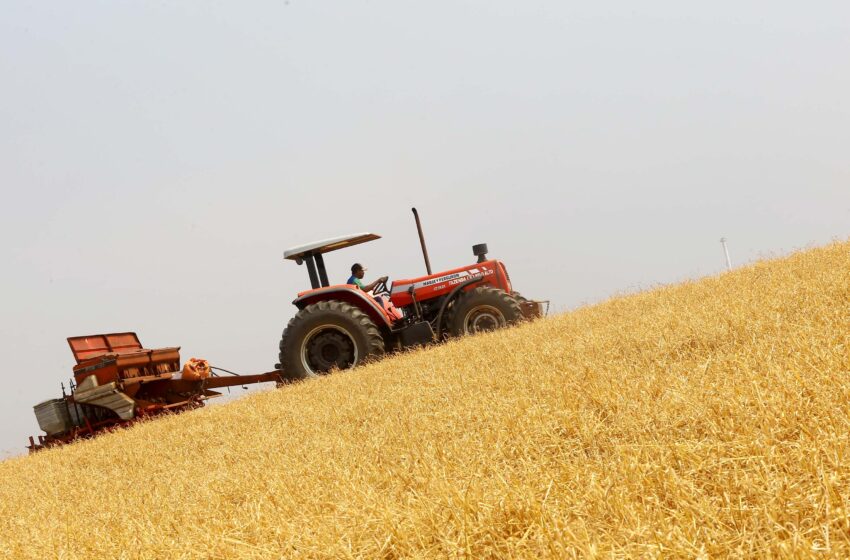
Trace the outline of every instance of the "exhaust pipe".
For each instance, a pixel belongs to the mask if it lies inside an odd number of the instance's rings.
[[[484,263],[487,259],[488,248],[486,243],[481,244],[477,244],[472,247],[473,254],[478,258],[477,263]]]
[[[432,274],[430,262],[426,245],[419,215],[415,207],[411,209],[415,217],[418,233],[425,263],[428,276]]]

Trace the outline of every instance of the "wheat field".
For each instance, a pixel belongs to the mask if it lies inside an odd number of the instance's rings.
[[[331,558],[850,557],[850,242],[838,242],[717,276],[631,295],[499,332],[458,340],[313,381],[252,394],[232,403],[148,422],[98,439],[0,463],[0,555],[4,558]]]

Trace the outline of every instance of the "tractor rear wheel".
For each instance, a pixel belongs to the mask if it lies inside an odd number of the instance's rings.
[[[334,369],[348,369],[358,366],[371,357],[384,353],[384,342],[380,332],[368,315],[353,305],[339,301],[331,300],[308,305],[297,313],[284,330],[280,344],[280,364],[285,376],[290,379],[303,379],[325,374]]]
[[[510,294],[498,289],[489,287],[478,287],[462,295],[452,306],[451,313],[447,321],[449,333],[454,336],[491,331],[519,322],[523,317],[519,304],[515,298]]]

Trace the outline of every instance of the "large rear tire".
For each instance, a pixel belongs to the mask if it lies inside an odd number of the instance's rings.
[[[384,341],[380,332],[368,315],[353,305],[339,301],[331,300],[308,305],[293,317],[283,332],[279,348],[280,365],[287,379],[303,379],[323,375],[335,369],[349,369],[360,365],[371,358],[384,353]]]
[[[510,294],[498,289],[490,287],[478,287],[461,295],[457,301],[453,303],[447,322],[449,333],[453,336],[458,336],[490,331],[505,327],[520,321],[523,317],[519,304],[515,298]]]

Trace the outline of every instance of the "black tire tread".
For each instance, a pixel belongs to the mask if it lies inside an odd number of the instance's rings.
[[[511,294],[512,297],[517,300],[518,304],[522,304],[531,301],[526,298],[516,291],[512,291]]]
[[[513,294],[504,291],[500,289],[488,286],[479,286],[463,294],[454,301],[450,307],[446,321],[447,329],[452,336],[458,336],[454,323],[459,309],[463,309],[470,301],[481,300],[492,300],[501,304],[506,321],[508,327],[524,319],[519,302]]]
[[[290,347],[291,341],[300,334],[305,323],[325,314],[337,316],[346,314],[355,324],[367,341],[367,349],[361,362],[383,354],[385,349],[384,340],[380,331],[370,317],[356,306],[337,300],[327,300],[308,305],[299,311],[288,323],[282,334],[279,346],[279,354],[280,366],[284,373],[284,376],[293,379],[301,379],[312,376],[290,362],[286,349]]]

